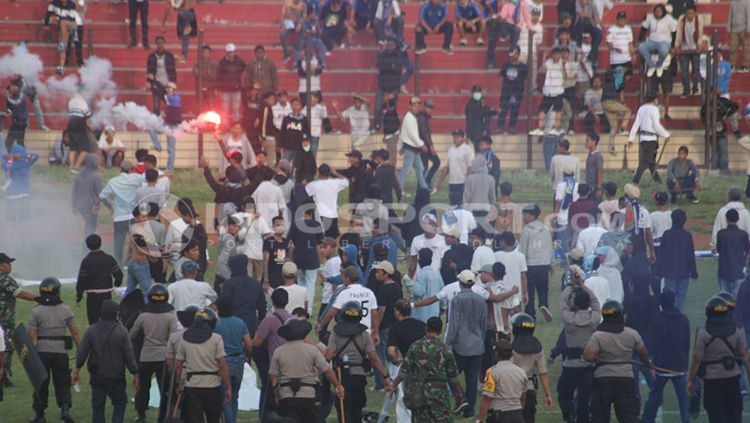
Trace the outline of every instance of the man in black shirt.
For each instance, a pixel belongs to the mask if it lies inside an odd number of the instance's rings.
[[[80,305],[84,292],[87,294],[86,306],[89,325],[93,324],[100,319],[102,303],[106,300],[111,299],[113,284],[118,287],[122,284],[123,272],[114,258],[101,250],[101,239],[99,235],[93,234],[86,238],[86,244],[91,252],[81,261],[76,287],[76,304]]]
[[[417,113],[417,118],[419,137],[423,140],[428,151],[420,153],[423,166],[425,170],[425,180],[430,191],[432,191],[432,181],[439,168],[441,163],[434,146],[431,136],[431,130],[430,125],[431,113],[435,106],[434,102],[428,99],[424,103],[424,109]],[[428,166],[431,161],[433,166]]]
[[[256,155],[261,151],[260,133],[261,121],[261,117],[264,104],[260,94],[260,82],[254,82],[252,86],[243,90],[242,99],[242,125],[253,149]]]
[[[624,102],[624,88],[632,76],[632,71],[628,69],[623,72],[623,68],[619,68],[615,70],[609,70],[605,73],[601,103],[608,122],[611,128],[611,135],[614,135],[619,128],[621,135],[626,135],[630,133],[625,129],[631,116],[632,112]],[[622,120],[618,126],[618,118]],[[621,75],[621,81],[617,82]]]
[[[396,39],[390,36],[386,43],[384,51],[379,54],[377,58],[376,67],[378,71],[377,88],[375,99],[374,116],[374,125],[376,129],[379,129],[382,123],[382,116],[380,113],[383,107],[384,95],[389,92],[394,93],[393,97],[394,103],[397,103],[399,90],[401,85],[401,79],[404,65],[401,53],[396,48]]]
[[[500,72],[500,77],[502,85],[502,91],[500,99],[500,109],[497,128],[498,132],[505,133],[504,128],[506,115],[510,109],[509,130],[510,134],[516,134],[516,125],[521,102],[524,92],[524,85],[528,74],[527,65],[519,61],[520,50],[517,46],[511,49],[509,57],[509,61],[504,64]]]
[[[739,220],[739,212],[735,209],[729,209],[726,214],[727,227],[718,231],[716,249],[720,256],[719,260],[718,273],[719,284],[722,291],[730,293],[736,299],[744,279],[743,272],[750,249],[750,242],[745,231],[739,228],[737,224]]]
[[[361,159],[363,158],[361,151],[355,149],[345,155],[348,159],[349,167],[345,169],[341,169],[332,171],[334,176],[348,179],[350,181],[349,196],[349,200],[350,204],[355,205],[363,202],[367,192],[367,188],[373,183],[372,177],[367,170],[367,163]]]
[[[388,342],[390,329],[396,322],[394,311],[394,307],[397,301],[402,299],[402,287],[393,280],[393,275],[395,271],[393,266],[389,261],[385,260],[373,265],[373,269],[377,283],[381,285],[377,292],[376,297],[378,304],[379,322],[380,343],[376,345],[376,351],[382,362],[385,362],[386,356],[386,350]],[[382,388],[384,381],[376,372],[375,377],[375,389]]]
[[[246,170],[247,178],[251,183],[255,181],[263,181],[272,179],[276,173],[273,169],[267,166],[267,159],[265,151],[256,152],[256,165],[247,169]]]
[[[381,188],[381,199],[384,205],[393,203],[393,192],[395,191],[398,201],[402,199],[402,190],[395,173],[395,168],[389,161],[390,156],[388,151],[384,149],[380,149],[372,152],[371,159],[374,166],[373,177],[373,183],[377,185]]]
[[[301,113],[302,109],[301,103],[299,99],[294,98],[290,101],[292,109],[292,113],[283,118],[281,126],[280,142],[278,146],[281,153],[282,158],[286,159],[293,163],[295,162],[295,157],[296,153],[302,150],[302,141],[309,138],[309,128],[308,119]]]
[[[275,216],[272,221],[273,227],[273,236],[263,241],[263,251],[266,271],[263,286],[266,291],[269,287],[274,289],[283,284],[281,269],[284,263],[290,258],[289,253],[290,241],[283,236],[286,228],[284,218],[280,216]]]

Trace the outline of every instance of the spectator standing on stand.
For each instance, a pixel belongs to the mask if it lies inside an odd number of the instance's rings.
[[[198,85],[199,77],[202,81],[202,102],[199,106],[199,112],[205,110],[213,108],[215,105],[216,85],[217,65],[210,57],[212,50],[210,46],[204,45],[199,58],[200,66],[197,62],[192,69],[192,74],[195,80],[196,94],[196,99],[198,96]]]
[[[425,172],[425,179],[429,190],[432,191],[433,186],[432,181],[440,166],[440,160],[433,143],[432,138],[432,133],[430,125],[431,114],[435,106],[434,102],[430,99],[424,101],[424,109],[417,114],[417,118],[419,131],[419,137],[424,141],[428,151],[421,153],[421,158]],[[429,165],[431,161],[432,166]]]
[[[352,149],[356,149],[362,146],[370,134],[370,127],[369,112],[366,99],[361,95],[357,94],[353,94],[354,104],[342,112],[339,112],[337,100],[333,100],[331,104],[339,120],[347,119],[349,123],[351,132],[351,143]]]
[[[500,77],[502,89],[500,100],[500,111],[498,117],[497,132],[505,135],[505,118],[510,110],[510,114],[508,132],[512,135],[516,134],[516,125],[520,107],[524,94],[524,88],[528,73],[528,68],[526,64],[519,61],[520,53],[520,49],[517,47],[511,49],[509,57],[509,61],[504,64],[500,71]]]
[[[633,43],[633,36],[631,27],[627,23],[627,14],[623,11],[619,11],[616,17],[616,24],[609,27],[606,39],[609,47],[610,55],[610,69],[614,70],[619,67],[623,67],[632,70],[633,66],[633,57],[635,50]]]
[[[374,126],[377,131],[381,128],[383,115],[380,113],[383,108],[383,100],[386,93],[390,92],[394,93],[394,102],[398,103],[398,95],[401,84],[401,79],[403,71],[403,62],[401,54],[397,48],[395,37],[390,37],[386,40],[385,49],[377,57],[376,67],[378,72],[377,83],[377,89],[375,98],[374,117]]]
[[[196,37],[198,32],[196,14],[193,8],[193,0],[181,0],[177,5],[173,2],[171,7],[165,6],[164,16],[162,20],[162,33],[166,32],[165,25],[170,13],[173,9],[177,11],[178,15],[176,30],[177,30],[177,37],[181,42],[181,55],[177,57],[180,63],[185,63],[188,55],[190,38]]]
[[[674,45],[673,54],[679,54],[679,62],[681,70],[681,76],[683,87],[682,98],[691,95],[691,81],[692,83],[692,95],[698,95],[700,91],[700,76],[699,71],[701,43],[700,41],[703,34],[703,24],[701,20],[697,15],[695,5],[690,4],[686,9],[686,13],[678,19],[676,35]]]
[[[136,24],[139,13],[140,17],[142,36],[142,45],[144,49],[150,48],[148,35],[149,29],[148,22],[149,4],[149,0],[128,0],[129,20],[130,43],[128,44],[128,48],[133,48],[137,46],[136,29]]]
[[[256,81],[259,85],[259,93],[272,92],[277,92],[279,88],[277,69],[274,63],[266,55],[265,49],[263,45],[257,45],[254,50],[255,59],[248,64],[247,71],[247,85],[252,86]]]
[[[747,73],[750,62],[750,1],[746,0],[732,0],[730,5],[729,18],[730,47],[731,55],[731,61],[733,68],[739,73]],[[739,54],[740,50],[742,49],[744,60],[740,67]]]
[[[177,79],[175,60],[173,54],[165,50],[165,40],[163,36],[157,36],[155,41],[156,43],[156,50],[147,57],[146,80],[152,93],[153,109],[154,114],[159,115],[161,111],[161,103],[165,98],[167,87],[169,83],[176,83]],[[132,3],[136,0],[130,0]]]
[[[242,86],[242,75],[246,69],[246,65],[244,61],[236,55],[236,47],[232,42],[225,45],[225,55],[218,64],[217,71],[217,89],[221,92],[222,102],[222,108],[226,119],[236,122],[240,119],[241,88]]]

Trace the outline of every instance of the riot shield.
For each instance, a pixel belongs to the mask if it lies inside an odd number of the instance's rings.
[[[41,360],[23,323],[19,323],[14,332],[14,342],[18,356],[30,380],[35,392],[37,391],[42,384],[48,377],[48,372]]]

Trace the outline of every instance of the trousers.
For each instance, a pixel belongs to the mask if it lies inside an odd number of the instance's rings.
[[[154,362],[145,362],[141,361],[139,364],[139,370],[138,377],[140,384],[140,389],[135,396],[135,409],[138,415],[144,415],[148,407],[151,385],[152,376],[156,377],[157,384],[160,395],[159,417],[158,421],[163,421],[164,413],[166,412],[163,392],[164,392],[164,361]]]
[[[525,312],[533,317],[536,317],[535,294],[538,294],[539,300],[539,307],[548,306],[549,278],[549,272],[550,266],[546,265],[539,266],[528,266],[527,272],[528,292],[529,300],[526,306]]]
[[[125,379],[116,383],[97,385],[91,385],[92,422],[93,423],[105,423],[105,415],[106,401],[108,396],[112,404],[113,410],[111,420],[112,423],[123,423],[127,402],[127,396]]]
[[[111,293],[95,293],[87,293],[86,300],[87,314],[87,318],[90,326],[91,325],[99,321],[101,314],[101,307],[103,302],[108,299],[111,299],[112,297]]]
[[[148,0],[141,2],[134,0],[129,0],[128,4],[129,16],[129,29],[132,44],[136,44],[136,25],[138,14],[140,14],[140,18],[142,34],[142,41],[144,44],[148,44],[148,20],[149,4]]]
[[[591,399],[591,423],[610,423],[611,407],[614,405],[617,421],[621,423],[639,423],[640,404],[635,392],[636,386],[632,377],[602,377],[593,379]]]
[[[37,415],[43,415],[48,405],[49,383],[51,378],[52,380],[55,392],[55,396],[58,407],[71,406],[72,402],[70,389],[71,385],[71,380],[68,357],[67,353],[56,353],[38,352],[39,356],[44,366],[50,376],[43,382],[38,391],[34,393],[32,406]]]
[[[558,400],[564,421],[568,423],[586,423],[590,422],[590,407],[589,400],[591,396],[593,377],[593,368],[587,367],[563,367],[562,372],[557,384]]]
[[[224,398],[220,387],[210,388],[193,388],[187,387],[184,389],[186,410],[186,423],[220,423],[222,414]]]
[[[656,168],[656,159],[658,147],[658,141],[643,141],[639,143],[639,162],[638,167],[633,178],[633,183],[638,184],[643,174],[646,170],[650,171],[655,182],[660,183],[661,181]]]
[[[344,409],[342,410],[340,401],[336,401],[336,406],[339,417],[339,421],[343,421],[341,417],[344,416],[346,422],[362,422],[362,412],[366,404],[367,397],[365,392],[366,386],[366,377],[357,375],[344,375],[342,383],[346,390],[346,395],[343,402]]]
[[[703,403],[710,423],[740,423],[742,420],[742,410],[743,406],[739,383],[739,376],[720,379],[704,379],[704,399]]]

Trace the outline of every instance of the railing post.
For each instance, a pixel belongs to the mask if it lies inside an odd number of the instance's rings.
[[[718,39],[718,31],[714,28],[711,38],[711,45],[716,46],[711,53],[712,61],[710,70],[713,84],[710,90],[711,101],[710,103],[710,119],[711,125],[710,136],[710,154],[711,162],[708,168],[713,169],[715,160],[717,140],[717,122],[718,118],[717,114],[718,98],[718,56],[719,52]]]
[[[536,80],[535,61],[536,52],[533,48],[533,42],[534,32],[529,29],[528,28],[527,65],[528,72],[527,85],[527,156],[526,165],[527,169],[532,169],[533,138],[529,133],[532,128],[532,105],[534,80]]]
[[[420,77],[421,71],[421,55],[415,53],[414,68],[414,93],[415,97],[420,95],[421,75]]]
[[[94,28],[89,27],[88,29],[87,27],[87,53],[88,57],[90,57],[94,55],[94,44],[93,40],[94,34]]]
[[[204,31],[200,30],[198,33],[197,52],[197,67],[198,71],[197,92],[198,100],[197,98],[198,106],[197,115],[200,115],[203,107],[203,66],[202,51],[204,43]],[[202,131],[198,131],[198,161],[204,154],[204,139]],[[225,115],[224,119],[226,119]]]
[[[311,137],[311,130],[312,116],[311,117],[312,110],[311,101],[312,91],[311,93],[312,84],[311,80],[312,74],[311,65],[312,54],[311,41],[310,37],[306,37],[305,50],[306,90],[306,100],[305,105],[306,109],[306,113],[308,124],[308,139],[312,138]],[[314,153],[317,154],[317,151]]]

